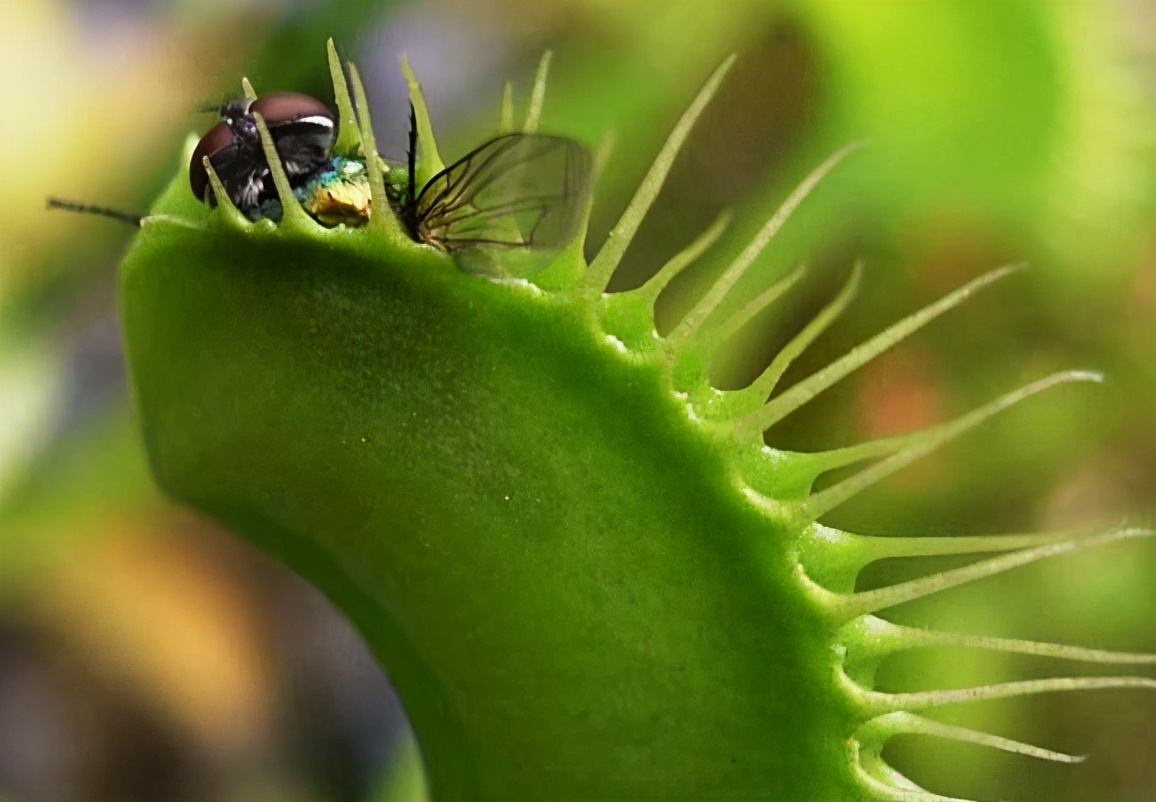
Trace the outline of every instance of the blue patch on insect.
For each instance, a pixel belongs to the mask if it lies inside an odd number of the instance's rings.
[[[294,195],[308,213],[322,225],[331,226],[344,225],[353,227],[364,225],[370,217],[370,191],[367,166],[364,160],[335,156],[316,176],[301,186],[294,189]],[[279,223],[284,213],[279,198],[272,198],[263,202],[258,209],[259,217]]]

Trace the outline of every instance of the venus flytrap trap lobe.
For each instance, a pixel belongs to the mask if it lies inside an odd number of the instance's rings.
[[[461,271],[451,255],[411,239],[393,211],[391,169],[377,155],[360,75],[350,66],[351,101],[341,65],[329,47],[340,122],[335,154],[364,161],[371,196],[369,220],[360,228],[322,226],[300,207],[264,122],[257,125],[284,215],[280,224],[248,220],[230,202],[210,164],[205,170],[222,203],[212,212],[190,198],[183,174],[153,208],[164,219],[187,217],[196,228],[146,225],[126,259],[120,279],[127,351],[147,448],[156,478],[170,493],[219,518],[323,588],[362,629],[402,695],[423,748],[434,798],[941,800],[886,765],[880,750],[897,733],[944,738],[1065,763],[1070,755],[926,719],[917,712],[948,704],[1065,690],[1156,687],[1144,677],[1059,678],[955,690],[889,694],[873,690],[878,664],[897,651],[950,646],[1104,664],[1152,665],[1153,656],[917,630],[877,618],[888,608],[1045,558],[1152,535],[1148,530],[958,538],[876,538],[837,531],[817,519],[878,481],[1032,395],[1057,384],[1098,379],[1079,370],[1048,377],[923,432],[810,455],[765,446],[764,431],[845,376],[1014,268],[994,271],[905,319],[768,401],[784,370],[851,303],[862,269],[746,389],[720,392],[707,379],[711,358],[750,318],[792,287],[797,270],[723,316],[720,306],[790,213],[852,146],[818,167],[668,336],[654,331],[654,302],[673,275],[707,254],[730,220],[725,214],[637,290],[609,295],[604,290],[687,136],[734,59],[722,64],[695,99],[591,265],[581,259],[588,205],[578,217],[579,236],[529,279],[486,278]],[[855,592],[858,571],[881,558],[1008,553],[878,590]],[[418,133],[417,176],[423,186],[442,170],[419,85],[405,64]],[[548,62],[542,61],[522,130],[534,130],[540,120]],[[870,465],[815,494],[811,486],[823,473],[860,462]],[[505,92],[499,130],[514,126],[512,92]]]

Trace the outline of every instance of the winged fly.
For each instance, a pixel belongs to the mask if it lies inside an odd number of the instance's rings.
[[[534,133],[512,133],[490,139],[435,175],[420,190],[416,185],[417,133],[411,105],[408,164],[390,166],[387,192],[392,208],[413,240],[451,254],[466,271],[520,277],[542,269],[552,255],[576,236],[591,188],[591,157],[588,148],[570,138]],[[212,208],[217,203],[204,162],[206,156],[233,204],[252,220],[281,217],[280,203],[253,114],[262,115],[296,197],[321,224],[356,226],[367,222],[371,213],[368,173],[363,157],[333,155],[338,129],[337,116],[322,101],[300,93],[282,92],[225,103],[219,109],[221,119],[198,141],[189,164],[189,185],[195,197]],[[49,208],[102,215],[139,225],[141,217],[83,203],[50,199]]]

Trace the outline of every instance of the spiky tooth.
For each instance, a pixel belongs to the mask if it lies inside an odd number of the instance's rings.
[[[888,764],[879,754],[861,750],[856,760],[857,767],[889,788],[891,793],[913,793],[919,795],[930,793],[913,782],[900,772]],[[858,741],[852,740],[855,747],[859,748]],[[883,798],[890,799],[895,797],[889,795]],[[873,795],[868,798],[875,799]]]
[[[360,139],[365,157],[371,196],[371,213],[368,225],[372,230],[384,231],[392,238],[397,239],[408,238],[401,229],[401,225],[393,211],[386,192],[381,160],[378,154],[366,93],[357,66],[349,63],[350,81],[353,91],[354,106],[357,114]]]
[[[282,208],[281,227],[286,227],[302,229],[319,227],[318,223],[307,214],[294,194],[275,144],[262,116],[254,111],[253,116],[257,126],[263,151],[273,179]]]
[[[618,222],[590,266],[586,278],[586,292],[591,295],[599,295],[604,292],[625,251],[664,183],[676,157],[699,116],[716,93],[721,82],[736,60],[732,54],[715,70],[675,126]]]
[[[770,401],[764,407],[736,422],[736,433],[751,437],[761,436],[763,431],[804,405],[814,397],[944,313],[961,304],[977,291],[1022,268],[1022,265],[1012,265],[989,272],[898,322]]]
[[[970,565],[874,590],[839,596],[833,612],[837,619],[848,621],[857,616],[874,612],[1028,564],[1061,555],[1094,548],[1127,539],[1156,536],[1156,531],[1139,528],[1122,528],[1101,533],[1026,549],[977,562]]]
[[[531,284],[545,291],[567,293],[578,291],[582,284],[586,271],[585,246],[590,218],[594,202],[594,193],[587,191],[574,236],[560,252],[548,268],[530,277]],[[590,177],[590,186],[595,186],[608,160],[613,144],[613,138],[607,134],[599,144],[594,153]],[[603,296],[602,301],[617,297],[622,294]]]
[[[1074,382],[1100,382],[1103,378],[1098,374],[1085,371],[1071,371],[1052,375],[1011,392],[953,421],[912,434],[884,441],[883,445],[900,449],[881,461],[810,497],[804,504],[806,514],[816,519],[878,481],[956,439],[996,414],[1040,392],[1060,384]],[[842,449],[842,464],[857,461],[853,449]],[[869,443],[863,446],[865,452],[870,452],[880,446]],[[841,467],[838,460],[831,467]]]
[[[539,62],[527,112],[522,127],[524,133],[535,133],[538,128],[544,101],[549,69],[552,58],[552,51],[546,49]]]
[[[772,284],[744,306],[716,327],[710,328],[707,339],[713,347],[733,336],[757,315],[781,297],[799,281],[806,272],[806,265],[799,265],[785,276]]]
[[[334,89],[334,96],[338,112],[338,135],[333,148],[334,153],[344,157],[351,158],[357,155],[361,145],[360,133],[357,120],[345,75],[334,41],[331,37],[327,42],[327,52],[329,72]]]
[[[837,295],[797,334],[785,345],[756,379],[747,387],[733,392],[735,396],[743,396],[743,408],[760,409],[791,363],[809,347],[845,310],[857,293],[861,280],[863,265],[857,261],[850,276]],[[740,437],[751,437],[753,433],[736,425],[736,434]],[[761,430],[754,435],[761,438]]]
[[[867,712],[876,715],[886,712],[924,710],[948,705],[1036,695],[1046,693],[1089,690],[1128,689],[1156,690],[1156,678],[1126,677],[1065,677],[1019,681],[949,690],[941,690],[910,693],[885,693],[874,691],[864,691]]]
[[[854,561],[860,569],[871,563],[882,559],[957,555],[1009,551],[1069,541],[1077,537],[1096,534],[1085,530],[1074,530],[1054,533],[1008,534],[948,537],[926,536],[907,537],[899,536],[872,536],[855,534],[831,528],[815,522],[808,528],[805,537],[813,543],[830,543],[840,550],[857,552]]]
[[[945,796],[926,791],[900,787],[893,783],[883,781],[857,764],[854,768],[857,779],[863,786],[863,790],[871,796],[865,798],[884,800],[888,802],[977,802],[977,800]],[[903,776],[892,770],[897,776]]]
[[[852,593],[856,576],[868,565],[881,559],[955,555],[1010,551],[1058,543],[1093,534],[1083,530],[1044,534],[1011,534],[965,537],[931,537],[865,536],[834,529],[815,522],[805,529],[798,540],[799,560],[810,577],[824,588],[837,593]]]
[[[961,647],[997,652],[1021,654],[1090,663],[1125,665],[1156,665],[1156,654],[1117,652],[1055,643],[964,634],[912,628],[885,621],[874,616],[865,616],[850,624],[857,632],[857,640],[877,657],[919,648],[942,647]]]
[[[862,146],[862,142],[854,142],[839,150],[811,172],[789,196],[733,262],[726,269],[722,275],[684,317],[668,337],[673,347],[680,347],[694,336],[742,276],[750,267],[800,204],[831,170],[851,152]]]
[[[810,453],[811,462],[817,475],[865,461],[889,456],[912,446],[928,433],[929,429],[920,431],[877,439],[851,446]]]
[[[857,740],[851,739],[857,751],[857,761],[859,765],[866,769],[869,774],[889,784],[896,789],[924,793],[928,792],[885,761],[878,752],[863,749]]]
[[[235,205],[212,165],[208,156],[203,156],[202,162],[207,174],[217,206],[219,218],[224,222],[227,227],[237,230],[244,230],[249,229],[254,225]]]
[[[403,55],[401,59],[402,70],[407,83],[410,101],[414,109],[417,126],[418,140],[421,146],[416,159],[416,180],[419,187],[424,186],[438,173],[445,168],[439,154],[433,133],[426,102],[420,85],[413,71],[407,56]],[[360,99],[357,104],[362,105]]]
[[[764,290],[747,304],[717,326],[702,330],[694,342],[694,348],[680,350],[667,339],[663,343],[673,362],[689,357],[702,363],[702,382],[698,393],[691,393],[689,401],[694,405],[696,416],[704,420],[729,422],[749,412],[751,408],[749,402],[753,400],[756,405],[762,403],[762,398],[751,398],[744,390],[732,391],[721,391],[709,385],[709,365],[719,348],[757,314],[786,293],[804,275],[805,267],[799,266]]]
[[[1054,762],[1071,764],[1083,762],[1087,756],[1077,756],[1043,748],[1022,742],[971,729],[939,722],[909,713],[900,711],[879,716],[867,722],[855,733],[865,750],[878,752],[891,737],[904,734],[924,735],[993,748],[998,750]]]
[[[724,211],[708,229],[701,233],[688,245],[668,260],[660,270],[641,286],[628,291],[604,294],[597,301],[604,330],[622,340],[633,352],[654,351],[662,344],[655,330],[654,303],[671,279],[687,266],[696,260],[717,241],[730,221],[730,214]],[[666,354],[665,359],[672,365],[676,364],[675,355]],[[694,370],[695,376],[699,376],[702,370]]]
[[[253,86],[247,77],[242,77],[241,81],[243,94],[246,99],[251,101],[256,100],[258,96]]]
[[[511,81],[506,81],[503,91],[498,129],[498,134],[501,135],[509,134],[514,132],[514,119],[513,86]]]
[[[709,228],[702,232],[687,246],[672,257],[649,279],[641,287],[623,294],[633,294],[647,301],[652,307],[658,297],[673,278],[702,256],[702,254],[715,244],[730,224],[732,216],[729,210],[724,210],[716,218]]]

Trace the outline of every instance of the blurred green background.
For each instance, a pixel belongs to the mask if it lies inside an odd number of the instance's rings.
[[[773,445],[803,450],[844,445],[945,420],[1020,383],[1069,367],[1105,371],[1102,388],[1069,388],[1032,401],[832,514],[829,523],[867,534],[965,534],[1098,525],[1156,519],[1156,6],[1147,0],[1011,1],[515,0],[396,2],[4,0],[0,4],[0,653],[0,801],[204,800],[321,802],[419,797],[418,767],[400,704],[357,636],[313,589],[208,522],[162,500],[149,481],[134,432],[116,325],[115,267],[131,233],[106,220],[45,212],[46,194],[141,210],[175,170],[184,136],[213,122],[195,110],[234,95],[243,74],[262,92],[289,88],[330,99],[323,41],[332,35],[363,70],[384,155],[403,156],[407,106],[397,56],[407,51],[424,85],[444,157],[463,153],[493,131],[504,80],[524,103],[540,52],[556,51],[542,126],[594,143],[612,135],[616,145],[599,187],[591,243],[608,231],[672,124],[711,68],[732,51],[741,58],[696,131],[612,286],[634,287],[727,207],[738,217],[721,250],[732,254],[810,167],[849,140],[872,140],[809,199],[750,279],[752,288],[801,260],[814,266],[802,289],[743,333],[716,371],[719,386],[739,386],[825,302],[857,256],[867,263],[865,287],[849,314],[787,377],[787,386],[885,325],[983,271],[1014,260],[1033,265],[858,373],[768,434]],[[1092,758],[1079,766],[1050,766],[960,746],[899,740],[888,753],[916,781],[956,795],[1028,800],[1156,800],[1156,699],[1122,692],[990,704],[942,716]],[[899,620],[967,632],[1050,639],[1110,648],[1156,650],[1156,545],[1137,543],[1031,568],[900,609]],[[914,690],[1055,674],[1069,667],[1024,658],[932,653],[896,660],[881,674],[883,688]],[[660,326],[669,326],[724,262],[716,258],[680,277],[662,299]],[[865,588],[952,563],[875,565],[861,579]]]

